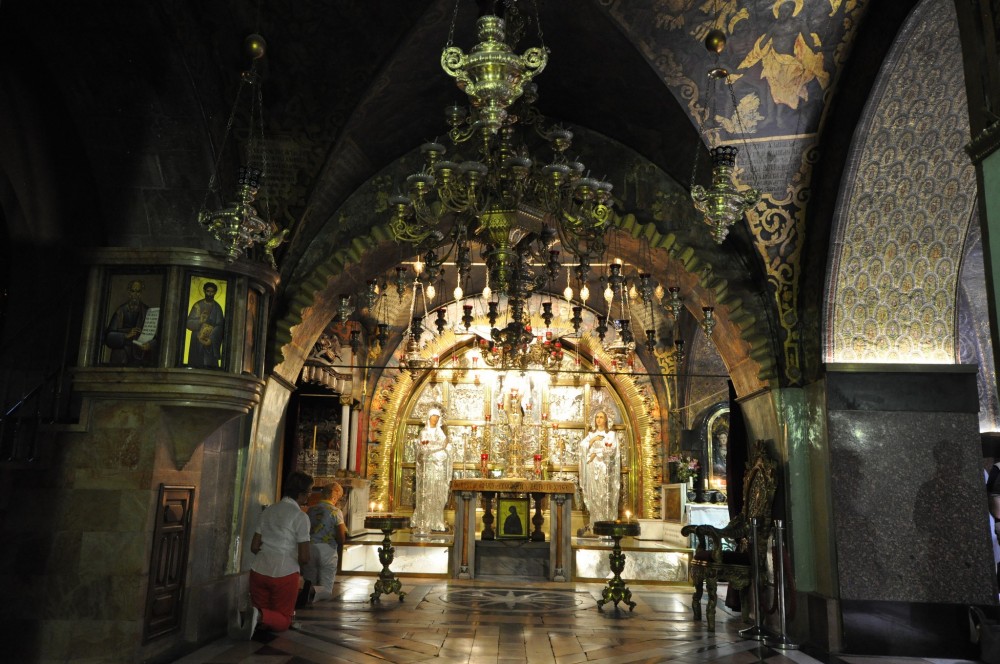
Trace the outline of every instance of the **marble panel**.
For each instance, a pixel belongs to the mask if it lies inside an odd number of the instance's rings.
[[[117,575],[142,574],[148,562],[147,540],[149,536],[144,532],[133,533],[110,532],[86,532],[82,534],[79,572],[81,575],[94,574],[108,574],[111,570]]]
[[[401,546],[394,543],[394,558],[390,568],[394,573],[448,574],[448,562],[449,548],[441,546]],[[383,569],[378,556],[380,545],[361,544],[345,546],[345,569],[377,573]]]
[[[475,575],[493,575],[517,577],[521,580],[535,579],[544,580],[549,578],[549,544],[533,545],[526,541],[512,541],[508,542],[479,542],[476,547],[475,568]]]
[[[77,531],[56,531],[45,535],[37,541],[38,547],[33,547],[31,541],[25,542],[21,552],[17,559],[17,564],[7,568],[21,574],[29,574],[42,573],[42,569],[57,570],[76,569],[80,555],[82,534]]]
[[[72,651],[74,627],[76,622],[72,620],[51,620],[40,623],[40,632],[37,641],[39,658],[43,660],[49,659],[58,660],[68,659]]]
[[[188,586],[185,598],[185,607],[182,619],[184,639],[194,641],[211,634],[225,633],[230,612],[218,609],[230,606],[231,599],[239,583],[239,577],[226,577],[214,579],[206,583],[192,583]]]
[[[689,552],[667,549],[659,550],[625,551],[625,567],[621,574],[623,579],[641,581],[657,581],[675,583],[688,583],[688,572]],[[610,548],[606,549],[575,549],[576,578],[610,579],[612,575],[610,567]]]
[[[151,510],[155,495],[146,490],[123,490],[118,492],[119,497],[118,514],[118,519],[113,529],[125,531],[134,530],[147,524],[151,514]]]
[[[642,540],[651,540],[662,541],[664,534],[664,522],[660,520],[650,519],[639,519],[641,530],[641,534],[636,538]]]
[[[75,660],[85,660],[89,658],[106,661],[109,653],[117,653],[120,657],[119,661],[127,661],[137,644],[141,642],[141,622],[137,620],[131,621],[81,620],[75,622],[71,638],[73,643],[73,656]]]
[[[59,511],[55,527],[85,531],[108,531],[117,529],[120,510],[121,492],[116,490],[82,489],[68,491],[64,494],[63,509]]]
[[[121,490],[142,489],[148,489],[152,483],[152,470],[144,468],[133,471],[116,471],[99,468],[78,468],[73,471],[73,483],[77,489],[117,489]]]
[[[994,567],[990,545],[980,457],[978,423],[975,413],[831,411],[828,418],[830,450],[830,476],[838,576],[841,599],[917,602],[946,602],[986,604],[995,602]]]

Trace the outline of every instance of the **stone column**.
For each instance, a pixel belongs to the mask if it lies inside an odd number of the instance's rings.
[[[349,433],[351,417],[350,398],[342,396],[340,400],[342,409],[341,418],[341,434],[340,445],[339,468],[345,471],[348,467],[348,457]]]
[[[348,469],[352,471],[357,471],[359,466],[357,458],[358,420],[359,411],[351,408],[349,420],[350,426],[348,448]]]

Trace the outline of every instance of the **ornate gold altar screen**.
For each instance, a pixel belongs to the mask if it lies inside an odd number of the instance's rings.
[[[481,478],[484,465],[488,477],[540,479],[571,482],[578,487],[578,446],[598,410],[607,412],[621,443],[621,511],[636,513],[637,467],[639,457],[622,398],[609,383],[593,374],[563,372],[553,376],[543,370],[498,370],[483,365],[473,345],[459,350],[415,382],[409,395],[401,400],[400,424],[396,432],[393,454],[391,491],[396,509],[406,510],[414,508],[414,475],[418,434],[432,406],[444,412],[445,429],[450,441],[455,479]],[[575,506],[581,505],[577,488]]]

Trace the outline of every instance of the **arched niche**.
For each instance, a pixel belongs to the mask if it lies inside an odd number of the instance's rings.
[[[621,509],[637,515],[653,517],[659,513],[659,487],[661,482],[664,445],[658,412],[660,408],[650,381],[658,375],[658,367],[645,367],[638,358],[632,373],[613,370],[597,339],[587,334],[578,339],[563,339],[564,360],[557,377],[541,368],[529,368],[525,375],[533,376],[532,407],[525,410],[525,419],[539,430],[533,433],[536,443],[542,443],[542,422],[548,422],[548,443],[563,452],[549,470],[575,482],[577,472],[574,444],[578,443],[597,408],[603,408],[613,415],[615,429],[623,433]],[[430,403],[444,407],[449,436],[471,437],[473,425],[480,440],[485,429],[502,427],[498,388],[499,374],[477,355],[481,334],[457,332],[452,328],[428,340],[423,355],[437,359],[437,367],[422,371],[410,371],[400,364],[400,347],[392,353],[373,390],[369,423],[368,475],[372,480],[372,499],[404,511],[413,508],[405,492],[412,489],[413,443]],[[578,390],[580,409],[564,419],[563,410],[550,411],[553,399],[561,403],[572,399],[574,390]],[[459,471],[478,472],[480,458],[465,451],[464,457],[455,468]],[[478,393],[478,397],[457,396],[468,404],[457,418],[447,412],[456,403],[455,396]],[[448,320],[458,320],[462,302],[447,304]],[[583,330],[594,326],[594,313],[584,310]],[[477,317],[470,329],[488,329],[485,319]],[[526,450],[522,467],[530,471],[532,458]],[[533,328],[540,332],[545,329],[543,320],[532,320]],[[538,311],[537,294],[528,309]],[[478,411],[473,410],[472,398],[478,398]],[[507,370],[507,375],[517,376],[520,372]],[[497,460],[491,448],[491,461]]]

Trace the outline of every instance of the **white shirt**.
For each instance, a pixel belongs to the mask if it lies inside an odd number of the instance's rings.
[[[284,497],[281,501],[265,509],[255,532],[261,535],[262,545],[251,566],[251,570],[273,578],[278,578],[299,572],[298,553],[298,543],[310,543],[310,525],[308,517],[292,497]]]

